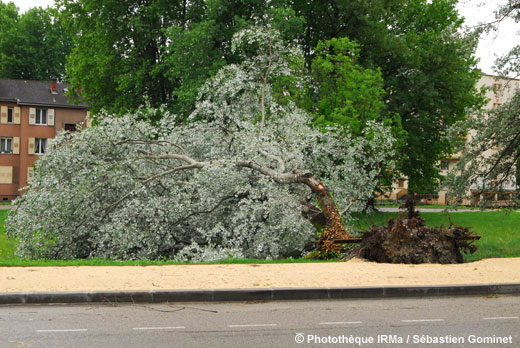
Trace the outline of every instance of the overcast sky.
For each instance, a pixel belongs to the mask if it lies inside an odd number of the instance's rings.
[[[492,67],[496,57],[505,54],[514,46],[520,43],[520,38],[517,34],[520,28],[520,24],[516,25],[513,20],[508,20],[500,26],[500,30],[489,34],[481,39],[476,55],[480,58],[479,68],[486,73],[493,73]],[[466,18],[466,24],[470,26],[476,25],[480,22],[489,22],[494,20],[493,12],[496,8],[498,4],[504,4],[508,0],[459,0],[458,10],[460,14]],[[2,0],[4,3],[12,1],[19,7],[21,13],[26,12],[29,8],[37,6],[45,7],[54,5],[54,0]]]

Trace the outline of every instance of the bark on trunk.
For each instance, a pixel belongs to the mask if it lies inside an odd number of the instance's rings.
[[[347,239],[352,236],[345,230],[340,213],[335,202],[328,191],[320,180],[313,176],[308,174],[306,174],[301,176],[300,182],[311,188],[316,195],[325,219],[325,228],[317,242],[316,247],[321,252],[341,252],[342,246],[333,242],[334,239]]]

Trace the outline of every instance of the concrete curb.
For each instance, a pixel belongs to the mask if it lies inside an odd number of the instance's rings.
[[[0,293],[0,305],[17,304],[84,303],[151,303],[174,302],[218,302],[251,301],[307,300],[342,299],[393,298],[406,298],[452,296],[514,295],[520,295],[520,284],[480,284],[475,285],[424,286],[410,287],[363,287],[341,288],[288,288],[266,289],[211,289],[205,290],[139,291],[99,291],[77,292],[34,292]]]

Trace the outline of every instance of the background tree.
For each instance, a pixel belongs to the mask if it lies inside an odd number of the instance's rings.
[[[75,46],[67,62],[67,73],[74,90],[79,91],[85,102],[92,106],[93,110],[104,108],[110,111],[136,109],[147,98],[152,105],[161,105],[173,99],[172,91],[174,87],[164,74],[164,53],[168,39],[165,31],[172,26],[177,25],[184,27],[192,17],[197,17],[200,2],[176,1],[167,1],[161,0],[144,2],[131,0],[112,2],[97,0],[87,0],[73,1],[65,0],[58,3],[60,7],[60,16],[68,27],[78,31]]]
[[[51,9],[33,8],[22,15],[18,15],[18,9],[11,3],[5,5],[0,2],[0,22],[2,27],[0,37],[0,77],[18,79],[41,80],[49,80],[53,78],[63,79],[65,72],[65,65],[66,59],[72,48],[73,34],[64,28],[61,22],[55,15],[55,11]]]
[[[409,191],[423,193],[434,192],[438,184],[438,162],[449,154],[452,149],[445,136],[445,129],[456,121],[465,118],[466,108],[479,106],[481,99],[474,86],[480,77],[474,56],[477,41],[475,36],[463,36],[458,32],[463,22],[455,8],[456,0],[409,0],[389,1],[379,0],[363,1],[359,0],[349,1],[330,0],[326,1],[293,1],[292,6],[297,15],[305,17],[307,25],[304,37],[304,44],[308,65],[311,65],[314,49],[320,40],[344,37],[359,43],[360,55],[357,63],[366,68],[379,69],[383,77],[387,112],[400,115],[403,128],[407,132],[405,144],[401,151],[401,161],[399,168],[409,180]]]
[[[495,69],[501,76],[517,78],[520,76],[520,45],[514,45],[507,54],[497,59],[495,63]],[[518,23],[520,20],[520,1],[516,0],[509,0],[503,5],[498,7],[495,12],[495,16],[496,20],[493,22],[484,24],[482,28],[487,31],[492,30],[498,30],[500,25],[503,20],[509,18],[514,20]]]
[[[121,259],[140,258],[168,258],[182,260],[208,260],[232,256],[275,257],[301,254],[308,243],[317,239],[317,232],[302,213],[318,203],[323,214],[325,229],[321,235],[321,245],[331,244],[326,237],[346,234],[342,219],[350,221],[350,212],[359,209],[372,194],[380,168],[391,153],[392,137],[382,124],[368,121],[362,137],[348,137],[348,131],[340,128],[325,133],[311,126],[312,118],[292,103],[278,103],[271,83],[292,74],[291,62],[303,60],[288,58],[301,55],[298,49],[286,45],[276,30],[255,28],[243,30],[234,35],[231,48],[243,63],[226,65],[202,86],[195,110],[187,124],[162,109],[162,120],[155,127],[145,121],[158,110],[141,109],[136,115],[121,117],[101,117],[98,125],[72,134],[62,133],[54,140],[49,151],[37,163],[34,178],[27,193],[19,198],[8,219],[8,234],[19,241],[19,254],[24,257],[41,258],[66,258],[101,257]],[[315,173],[328,172],[327,177],[319,178]]]
[[[467,108],[478,107],[482,99],[474,86],[480,77],[473,54],[476,46],[476,36],[459,34],[462,21],[455,8],[456,0],[438,0],[302,1],[280,0],[266,2],[258,0],[242,1],[235,0],[177,1],[154,0],[145,2],[132,0],[116,3],[97,0],[62,0],[59,10],[64,20],[81,33],[77,38],[77,44],[68,62],[68,73],[75,90],[96,110],[103,108],[113,111],[135,110],[147,100],[153,106],[168,105],[168,109],[187,117],[194,108],[198,88],[222,66],[240,61],[229,49],[233,33],[252,24],[269,24],[278,29],[286,42],[295,41],[304,49],[307,69],[311,70],[318,43],[326,40],[346,38],[357,43],[359,55],[355,63],[366,70],[351,70],[349,82],[357,82],[355,75],[371,78],[373,89],[379,97],[377,72],[370,76],[368,71],[379,72],[383,82],[384,107],[380,108],[380,118],[391,122],[401,146],[399,171],[408,178],[410,192],[434,192],[438,185],[439,177],[438,162],[450,155],[452,148],[446,137],[446,128],[464,117]],[[306,100],[308,110],[324,109],[325,104],[334,103],[323,92],[321,100]],[[286,91],[293,99],[304,98],[301,91]],[[327,79],[324,91],[340,84]],[[358,98],[353,87],[347,97]],[[345,96],[346,88],[334,96]],[[377,104],[371,104],[371,112],[376,112]],[[361,105],[359,100],[352,105]]]
[[[496,70],[502,77],[506,78],[511,77],[516,78],[520,78],[520,45],[515,45],[508,53],[502,57],[499,57],[496,61]],[[520,20],[520,1],[516,0],[510,0],[504,5],[499,7],[495,13],[497,21],[492,27],[497,28],[501,21],[506,18],[513,18],[517,24]],[[520,186],[520,147],[517,148],[519,154],[516,161],[516,174],[517,186]],[[510,129],[516,126],[517,132],[520,132],[520,127],[512,122],[505,129]],[[513,102],[508,106],[505,107],[512,111],[515,107]],[[515,143],[512,143],[510,147],[514,147]],[[517,110],[517,114],[520,113],[520,110]],[[520,89],[517,93],[520,93]],[[508,156],[504,154],[506,158]]]
[[[383,80],[381,74],[377,71],[366,69],[355,63],[359,58],[359,49],[357,44],[345,38],[333,39],[325,41],[320,41],[315,50],[315,56],[312,61],[312,74],[318,85],[316,100],[316,123],[323,125],[332,124],[340,124],[349,127],[354,134],[360,134],[368,121],[373,120],[380,120],[383,116],[383,111],[385,107],[383,99],[384,92],[383,87]]]
[[[324,129],[329,125],[340,125],[348,129],[353,136],[366,136],[365,129],[368,123],[375,121],[381,122],[391,130],[395,141],[394,146],[398,149],[405,144],[406,134],[402,127],[399,115],[389,113],[385,103],[385,92],[383,88],[383,79],[379,70],[364,68],[357,63],[360,54],[358,45],[347,38],[332,39],[325,41],[320,41],[314,51],[314,57],[311,62],[313,87],[306,90],[307,98],[303,104],[314,116],[314,124]],[[397,173],[392,166],[392,170],[381,170],[380,185],[377,190],[379,194],[389,191],[389,186],[395,181]]]
[[[7,3],[0,1],[0,32],[3,36],[14,26],[18,19],[18,10],[15,5],[15,4],[11,2]]]
[[[482,204],[486,205],[489,198],[484,193],[489,192],[498,193],[520,204],[520,198],[515,190],[519,185],[518,180],[518,161],[520,157],[520,93],[516,93],[509,101],[498,108],[486,111],[472,113],[467,120],[456,125],[451,130],[454,138],[460,139],[469,131],[473,134],[470,142],[461,144],[462,155],[456,166],[449,174],[446,181],[452,196],[458,199],[472,199],[472,191],[477,194]]]
[[[222,65],[237,62],[230,50],[231,36],[240,29],[263,20],[263,16],[272,13],[272,17],[280,22],[288,22],[284,31],[293,30],[292,21],[277,11],[277,2],[217,0],[208,1],[166,0],[110,2],[98,0],[64,0],[59,2],[61,17],[70,27],[81,33],[77,38],[75,47],[68,61],[69,82],[80,92],[80,96],[96,111],[103,109],[122,112],[136,109],[146,101],[155,107],[167,105],[168,109],[187,117],[194,108],[197,92],[207,78],[211,77]]]

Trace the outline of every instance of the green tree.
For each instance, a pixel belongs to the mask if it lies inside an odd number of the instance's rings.
[[[70,81],[80,95],[95,110],[106,109],[112,111],[134,110],[146,102],[153,106],[167,105],[169,109],[186,117],[194,108],[197,92],[203,82],[225,64],[238,62],[238,58],[229,50],[233,33],[247,26],[268,20],[269,15],[281,25],[274,26],[287,36],[302,23],[291,19],[290,13],[278,10],[277,1],[269,3],[258,0],[243,1],[227,0],[172,1],[160,0],[143,1],[127,0],[120,2],[93,0],[64,0],[59,3],[63,20],[72,28],[82,34],[77,38],[75,47],[68,60],[67,71]]]
[[[451,146],[445,136],[445,129],[456,121],[464,118],[467,108],[478,106],[482,99],[474,86],[480,76],[473,56],[476,45],[476,36],[464,36],[459,33],[463,20],[459,17],[455,8],[456,0],[398,0],[394,1],[378,0],[355,0],[351,1],[330,0],[326,1],[294,1],[292,5],[296,14],[305,17],[307,24],[304,37],[304,45],[310,67],[315,48],[319,41],[334,38],[346,37],[359,43],[360,53],[358,63],[365,68],[379,69],[383,77],[387,111],[401,116],[403,128],[407,131],[406,143],[402,148],[400,169],[409,179],[409,191],[424,193],[434,191],[439,177],[438,162],[451,152]]]
[[[18,19],[18,10],[14,3],[10,2],[5,4],[0,0],[0,33],[2,37],[14,26]]]
[[[56,18],[54,10],[50,9],[34,8],[19,16],[18,9],[10,2],[8,5],[0,4],[0,59],[0,76],[4,78],[39,80],[48,80],[55,77],[62,79],[65,73],[65,66],[66,58],[72,47],[72,34],[63,28],[62,23]]]
[[[315,124],[319,126],[340,125],[347,128],[355,136],[370,136],[366,131],[366,124],[372,121],[380,121],[391,130],[395,140],[394,145],[397,149],[404,144],[406,133],[402,127],[399,115],[394,113],[389,113],[385,103],[385,91],[383,87],[383,79],[379,70],[364,68],[357,63],[360,54],[359,45],[347,38],[334,38],[326,41],[320,41],[314,51],[315,55],[311,64],[313,81],[317,84],[314,102],[309,104],[308,110],[315,113]],[[379,185],[376,190],[380,193],[388,192],[388,187],[396,178],[394,168],[386,167],[384,163],[379,163],[382,168]]]
[[[333,39],[325,41],[320,41],[315,50],[315,56],[312,62],[312,74],[318,85],[316,107],[316,123],[324,125],[331,124],[339,124],[349,127],[354,134],[360,135],[367,121],[381,119],[384,107],[383,97],[384,93],[382,76],[379,72],[361,67],[355,62],[359,57],[359,49],[357,44],[346,38]]]
[[[70,29],[80,32],[76,38],[74,47],[67,63],[67,73],[74,90],[79,91],[82,98],[95,110],[104,108],[111,111],[136,108],[147,100],[153,105],[159,105],[173,99],[172,91],[174,87],[164,73],[164,53],[168,39],[166,30],[174,25],[185,26],[192,16],[196,17],[200,2],[190,2],[186,0],[172,1],[159,0],[142,2],[134,0],[114,1],[88,0],[63,0],[57,4],[61,7],[60,16]]]
[[[193,111],[199,89],[206,79],[215,74],[217,70],[226,64],[226,60],[223,55],[224,49],[219,49],[215,47],[215,43],[218,42],[219,31],[213,20],[206,21],[192,24],[190,29],[184,29],[179,26],[174,26],[168,29],[168,36],[171,41],[165,54],[164,74],[175,86],[173,92],[175,99],[172,107],[175,112],[183,115],[187,115]]]

